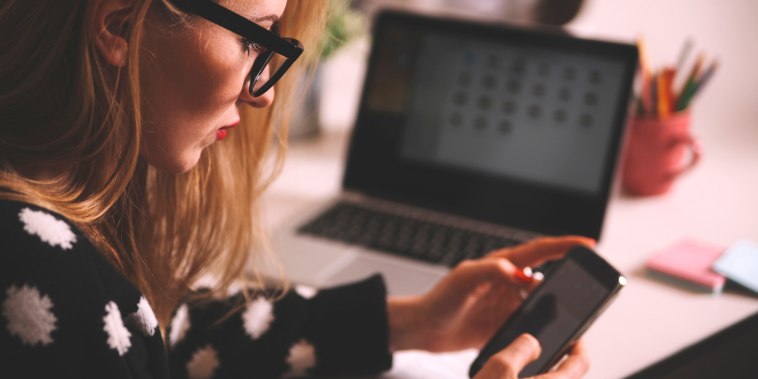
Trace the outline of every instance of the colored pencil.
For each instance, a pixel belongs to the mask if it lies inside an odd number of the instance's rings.
[[[673,111],[672,87],[672,83],[676,69],[667,66],[658,77],[657,87],[658,95],[658,116],[662,119],[667,118]]]
[[[714,61],[706,70],[703,74],[698,81],[694,82],[694,85],[690,88],[686,88],[686,91],[682,95],[677,105],[677,110],[683,110],[688,107],[695,96],[702,91],[702,88],[710,81],[718,67],[718,61],[714,60]]]
[[[639,55],[640,67],[642,75],[641,102],[643,106],[643,111],[646,112],[652,111],[654,106],[652,96],[653,89],[651,85],[651,75],[646,46],[644,39],[641,37],[637,39],[637,44]]]

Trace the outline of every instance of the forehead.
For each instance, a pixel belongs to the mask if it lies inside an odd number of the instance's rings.
[[[229,9],[247,18],[262,24],[270,24],[271,20],[261,21],[272,16],[281,17],[287,5],[287,0],[221,0],[219,3]]]

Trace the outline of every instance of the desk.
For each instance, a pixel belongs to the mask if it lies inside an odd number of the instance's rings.
[[[754,163],[758,161],[758,153],[753,152],[753,159],[745,159],[743,155],[733,151],[728,154],[712,154],[706,157],[703,165],[681,180],[670,194],[662,197],[641,199],[629,198],[616,191],[611,201],[602,238],[597,250],[629,277],[629,284],[615,302],[587,333],[585,339],[592,366],[587,378],[614,378],[629,374],[758,310],[758,297],[728,291],[719,296],[696,294],[647,278],[641,271],[642,264],[652,252],[683,237],[696,237],[703,240],[726,245],[739,238],[747,238],[758,242],[758,180]],[[307,206],[338,193],[342,172],[342,161],[348,137],[347,131],[328,131],[316,139],[291,143],[283,173],[264,197],[264,214],[269,228],[275,228]],[[459,373],[462,379],[476,353],[472,351],[437,355],[415,352],[396,354],[396,366],[385,378],[432,378],[434,372]]]
[[[598,251],[628,276],[629,285],[584,337],[592,365],[587,378],[616,378],[630,374],[757,311],[758,297],[728,291],[719,296],[696,294],[647,278],[641,269],[645,260],[655,251],[685,237],[692,237],[713,243],[727,245],[743,237],[758,242],[758,149],[756,145],[758,120],[744,120],[721,126],[723,112],[704,108],[694,114],[695,129],[701,138],[706,152],[700,166],[679,180],[669,194],[654,198],[630,198],[615,190],[610,203]],[[309,205],[334,195],[339,191],[346,146],[362,75],[360,60],[367,47],[359,45],[349,64],[331,68],[332,75],[338,75],[350,86],[328,87],[331,80],[328,73],[325,87],[330,91],[324,105],[326,130],[317,139],[292,141],[281,177],[272,185],[264,199],[264,218],[269,229],[274,229]],[[410,379],[448,376],[452,373],[464,379],[476,351],[437,355],[420,352],[396,353],[395,368],[382,377]]]

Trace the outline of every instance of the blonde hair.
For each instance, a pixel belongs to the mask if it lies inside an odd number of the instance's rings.
[[[290,0],[281,19],[281,34],[302,40],[307,52],[276,86],[277,99],[271,107],[261,110],[242,107],[243,127],[237,129],[233,138],[205,149],[197,166],[181,176],[154,170],[139,158],[142,130],[140,99],[139,59],[144,19],[152,7],[168,6],[168,0],[136,0],[128,19],[129,56],[127,66],[115,73],[98,54],[93,38],[96,32],[93,12],[99,1],[47,1],[5,0],[0,7],[0,82],[4,84],[0,97],[0,189],[0,198],[31,203],[56,211],[75,223],[118,269],[146,295],[164,327],[177,303],[188,293],[191,284],[204,274],[216,274],[218,294],[226,292],[233,282],[245,277],[245,268],[253,251],[266,251],[258,217],[260,195],[279,170],[285,146],[286,126],[293,104],[293,89],[317,59],[319,36],[325,20],[325,1]],[[28,175],[29,169],[48,168],[43,180]],[[278,151],[274,162],[267,161],[273,140]]]

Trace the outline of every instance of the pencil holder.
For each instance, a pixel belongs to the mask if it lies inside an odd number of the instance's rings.
[[[622,174],[622,186],[627,193],[638,196],[650,196],[663,194],[669,191],[676,179],[696,166],[702,157],[702,149],[697,139],[690,132],[690,116],[688,112],[680,112],[663,119],[650,116],[636,116],[631,119]]]

